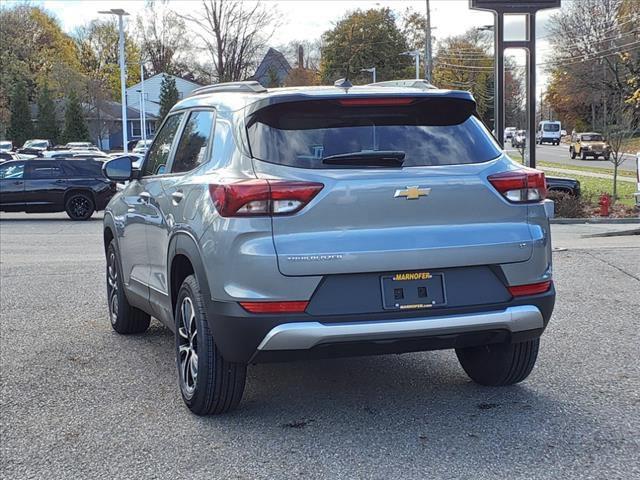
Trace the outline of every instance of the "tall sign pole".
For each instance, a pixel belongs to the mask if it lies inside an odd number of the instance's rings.
[[[529,154],[527,165],[535,169],[536,161],[535,139],[536,135],[536,61],[535,14],[540,10],[560,7],[562,0],[470,0],[470,9],[492,11],[495,16],[495,109],[495,133],[500,144],[504,146],[505,97],[504,92],[504,51],[509,48],[519,48],[527,51],[527,104],[528,134],[527,139]],[[504,20],[505,14],[510,15],[525,15],[526,34],[524,40],[510,41],[504,41]]]

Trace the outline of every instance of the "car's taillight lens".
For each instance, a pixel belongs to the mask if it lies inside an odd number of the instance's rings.
[[[319,183],[311,182],[276,180],[243,180],[234,182],[214,184],[209,185],[210,195],[219,214],[224,217],[284,215],[296,213],[309,203],[325,185]]]
[[[503,195],[510,202],[517,203],[538,202],[545,199],[547,190],[545,176],[543,172],[533,169],[528,169],[524,170],[517,170],[490,175],[488,179],[495,189]]]
[[[525,296],[538,294],[547,292],[550,288],[551,284],[551,280],[532,284],[507,287],[512,296],[515,297]]]
[[[304,313],[309,302],[307,301],[285,301],[281,302],[240,302],[240,305],[246,310],[251,313]]]

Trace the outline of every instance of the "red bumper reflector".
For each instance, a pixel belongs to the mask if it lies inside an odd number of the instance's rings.
[[[543,282],[525,285],[513,286],[507,288],[513,297],[533,295],[542,293],[547,292],[550,288],[552,281],[545,281]]]
[[[286,301],[282,302],[240,302],[240,305],[246,310],[251,313],[304,313],[309,302],[307,301]]]

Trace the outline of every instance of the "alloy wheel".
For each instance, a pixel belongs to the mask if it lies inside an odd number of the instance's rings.
[[[70,212],[77,218],[84,218],[88,214],[91,209],[91,205],[89,200],[83,196],[76,196],[70,200],[69,207]]]
[[[198,372],[197,330],[197,326],[194,308],[192,301],[189,297],[185,297],[182,302],[179,313],[180,318],[178,330],[178,360],[180,380],[183,390],[187,396],[192,396],[195,390]]]

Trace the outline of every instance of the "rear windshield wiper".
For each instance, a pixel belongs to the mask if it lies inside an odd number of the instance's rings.
[[[390,167],[398,167],[403,165],[405,155],[405,151],[361,151],[342,154],[330,155],[322,159],[322,163],[328,165],[363,166]]]

